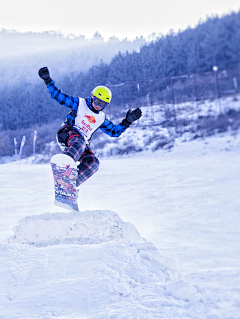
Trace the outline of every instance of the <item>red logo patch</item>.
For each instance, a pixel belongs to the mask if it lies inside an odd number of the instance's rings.
[[[85,115],[86,118],[88,119],[89,123],[94,123],[92,124],[96,123],[96,121],[94,117],[92,116]]]

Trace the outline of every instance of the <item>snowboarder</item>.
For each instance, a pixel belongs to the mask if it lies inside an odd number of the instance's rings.
[[[62,150],[63,154],[70,156],[75,162],[81,162],[77,167],[78,171],[78,176],[76,182],[76,188],[84,182],[95,173],[96,173],[99,167],[99,161],[95,156],[89,145],[89,141],[93,133],[99,128],[105,133],[112,137],[119,137],[126,129],[130,127],[131,123],[139,119],[142,115],[141,109],[138,108],[132,111],[128,110],[126,116],[119,125],[114,125],[111,121],[107,119],[105,115],[102,111],[111,101],[112,95],[111,91],[105,86],[97,86],[93,90],[88,98],[73,97],[66,94],[59,90],[50,76],[50,73],[47,67],[44,67],[39,70],[39,75],[44,81],[52,98],[62,105],[71,108],[71,111],[68,113],[67,118],[57,133],[57,141]]]

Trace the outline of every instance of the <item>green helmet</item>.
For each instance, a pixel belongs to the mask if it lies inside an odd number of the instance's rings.
[[[111,92],[107,87],[103,86],[97,86],[96,89],[95,87],[91,93],[91,97],[93,97],[93,96],[100,99],[101,100],[109,104],[111,102],[112,94]]]

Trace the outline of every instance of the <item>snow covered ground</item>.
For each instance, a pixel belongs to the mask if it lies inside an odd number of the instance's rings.
[[[70,213],[53,205],[53,183],[50,165],[33,165],[14,162],[0,165],[0,208],[0,318],[6,319],[23,318],[35,319],[126,318],[177,318],[240,319],[240,193],[240,136],[228,133],[202,140],[196,140],[184,143],[176,139],[174,149],[154,152],[149,151],[129,156],[102,159],[99,172],[80,187],[79,201],[80,213]]]

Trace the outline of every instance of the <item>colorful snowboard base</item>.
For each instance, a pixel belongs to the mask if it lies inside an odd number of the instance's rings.
[[[64,154],[55,154],[51,159],[51,164],[54,180],[55,198],[54,205],[73,211],[79,211],[77,201],[78,194],[76,188],[76,180],[78,176],[77,167],[75,161],[70,157]]]

